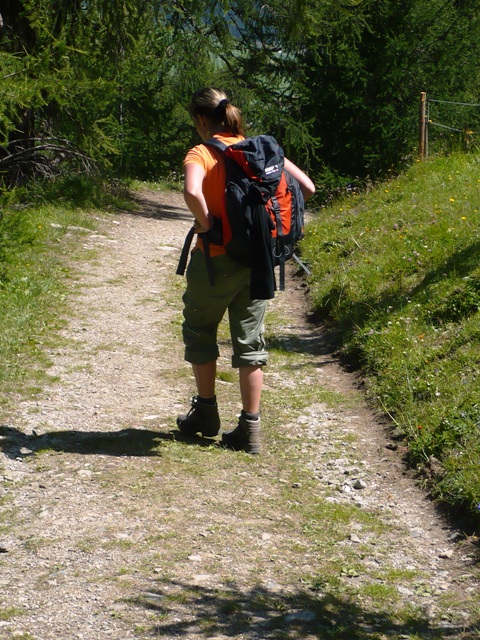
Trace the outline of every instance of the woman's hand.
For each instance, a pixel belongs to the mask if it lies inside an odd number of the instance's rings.
[[[212,217],[209,213],[207,216],[207,220],[210,226],[206,227],[205,227],[195,218],[194,224],[194,228],[195,232],[200,234],[208,231],[212,228],[213,224],[213,219]]]

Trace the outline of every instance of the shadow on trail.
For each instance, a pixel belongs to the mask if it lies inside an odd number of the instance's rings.
[[[283,333],[278,332],[274,334],[268,333],[268,324],[267,327],[266,338],[267,348],[269,352],[275,351],[289,353],[305,354],[307,358],[301,362],[291,365],[291,369],[299,369],[312,365],[311,357],[318,359],[312,363],[320,368],[324,367],[331,364],[339,364],[339,360],[335,354],[336,349],[335,344],[332,340],[330,335],[324,327],[311,324],[311,328],[298,330],[294,333],[287,332]]]
[[[276,350],[316,356],[331,356],[330,361],[336,361],[333,357],[333,350],[332,345],[327,342],[324,336],[320,333],[316,333],[312,331],[298,334],[284,334],[267,335],[266,339],[268,350]]]
[[[189,638],[194,637],[232,637],[272,639],[283,638],[311,638],[337,640],[373,640],[380,637],[405,638],[413,636],[428,640],[447,638],[458,640],[478,640],[480,627],[476,625],[466,626],[429,622],[421,613],[412,609],[407,618],[401,621],[394,613],[387,611],[370,610],[367,603],[361,605],[344,595],[323,592],[322,590],[298,589],[294,592],[282,593],[276,584],[272,589],[258,586],[245,592],[233,583],[219,588],[205,587],[178,581],[163,582],[155,591],[140,594],[134,601],[136,605],[158,615],[158,620],[152,619],[151,635],[155,637]]]
[[[134,194],[132,197],[133,201],[138,205],[139,209],[129,213],[133,216],[157,219],[158,220],[185,220],[192,223],[192,215],[185,206],[178,206],[150,199],[139,194]]]
[[[180,441],[206,447],[217,444],[210,439],[198,437],[183,438],[179,431],[164,432],[135,428],[128,428],[113,432],[86,432],[71,430],[49,432],[39,435],[34,434],[28,435],[15,428],[5,425],[0,425],[0,450],[8,457],[12,459],[27,458],[40,451],[51,451],[89,455],[106,455],[122,457],[148,456],[157,457],[162,455],[162,444],[166,441]]]

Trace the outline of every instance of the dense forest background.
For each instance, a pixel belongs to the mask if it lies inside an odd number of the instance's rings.
[[[418,104],[421,90],[437,98],[466,103],[478,103],[480,84],[480,0],[270,0],[266,1],[180,0],[0,0],[0,179],[4,187],[34,175],[49,175],[61,171],[100,171],[108,176],[155,180],[179,171],[186,148],[198,140],[185,108],[193,91],[207,84],[223,87],[242,110],[252,133],[265,132],[275,135],[288,155],[328,189],[356,180],[377,179],[412,162],[418,141]],[[466,109],[454,127],[471,127],[479,111]]]

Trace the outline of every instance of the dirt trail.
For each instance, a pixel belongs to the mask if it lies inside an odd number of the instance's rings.
[[[173,276],[180,249],[191,219],[180,194],[141,193],[139,211],[101,218],[97,234],[72,230],[95,257],[77,264],[78,279],[72,283],[75,315],[51,352],[53,381],[35,400],[19,398],[16,407],[0,419],[0,638],[31,640],[161,638],[372,638],[476,638],[474,613],[478,616],[477,568],[472,545],[441,519],[425,495],[405,473],[399,451],[388,441],[383,428],[360,401],[336,410],[314,398],[275,435],[267,430],[263,456],[257,458],[220,451],[203,441],[194,447],[175,441],[175,415],[186,408],[193,389],[189,368],[183,361],[180,337],[182,279]],[[288,291],[270,304],[283,345],[291,340],[296,370],[269,370],[266,376],[266,393],[300,382],[344,397],[357,396],[354,379],[343,371],[322,340],[321,330],[306,322],[307,302],[300,282],[290,281]],[[367,515],[348,524],[348,535],[334,547],[343,562],[337,595],[322,592],[321,581],[302,586],[301,576],[319,576],[332,549],[322,548],[311,530],[315,525],[323,536],[321,516],[308,517],[323,499],[339,517],[348,508]],[[386,564],[394,582],[402,572],[406,579],[396,587],[400,607],[422,609],[425,623],[422,635],[414,635],[407,623],[393,616],[387,604],[361,607],[341,585],[354,580],[357,591],[376,571],[385,573],[374,584],[388,586]],[[236,386],[227,376],[219,384],[226,420],[233,420],[238,408]],[[228,371],[229,353],[226,347],[220,366]]]

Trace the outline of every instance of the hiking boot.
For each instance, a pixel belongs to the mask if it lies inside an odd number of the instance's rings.
[[[198,396],[193,396],[191,403],[191,407],[188,413],[177,416],[177,425],[181,433],[186,436],[193,436],[199,433],[207,437],[213,437],[217,435],[220,429],[220,420],[218,410],[218,406],[216,402],[212,405],[202,402]]]
[[[260,454],[260,427],[261,421],[259,416],[255,419],[249,419],[243,410],[238,420],[238,425],[233,431],[222,433],[222,444],[234,450],[244,450],[248,453],[255,454]]]

